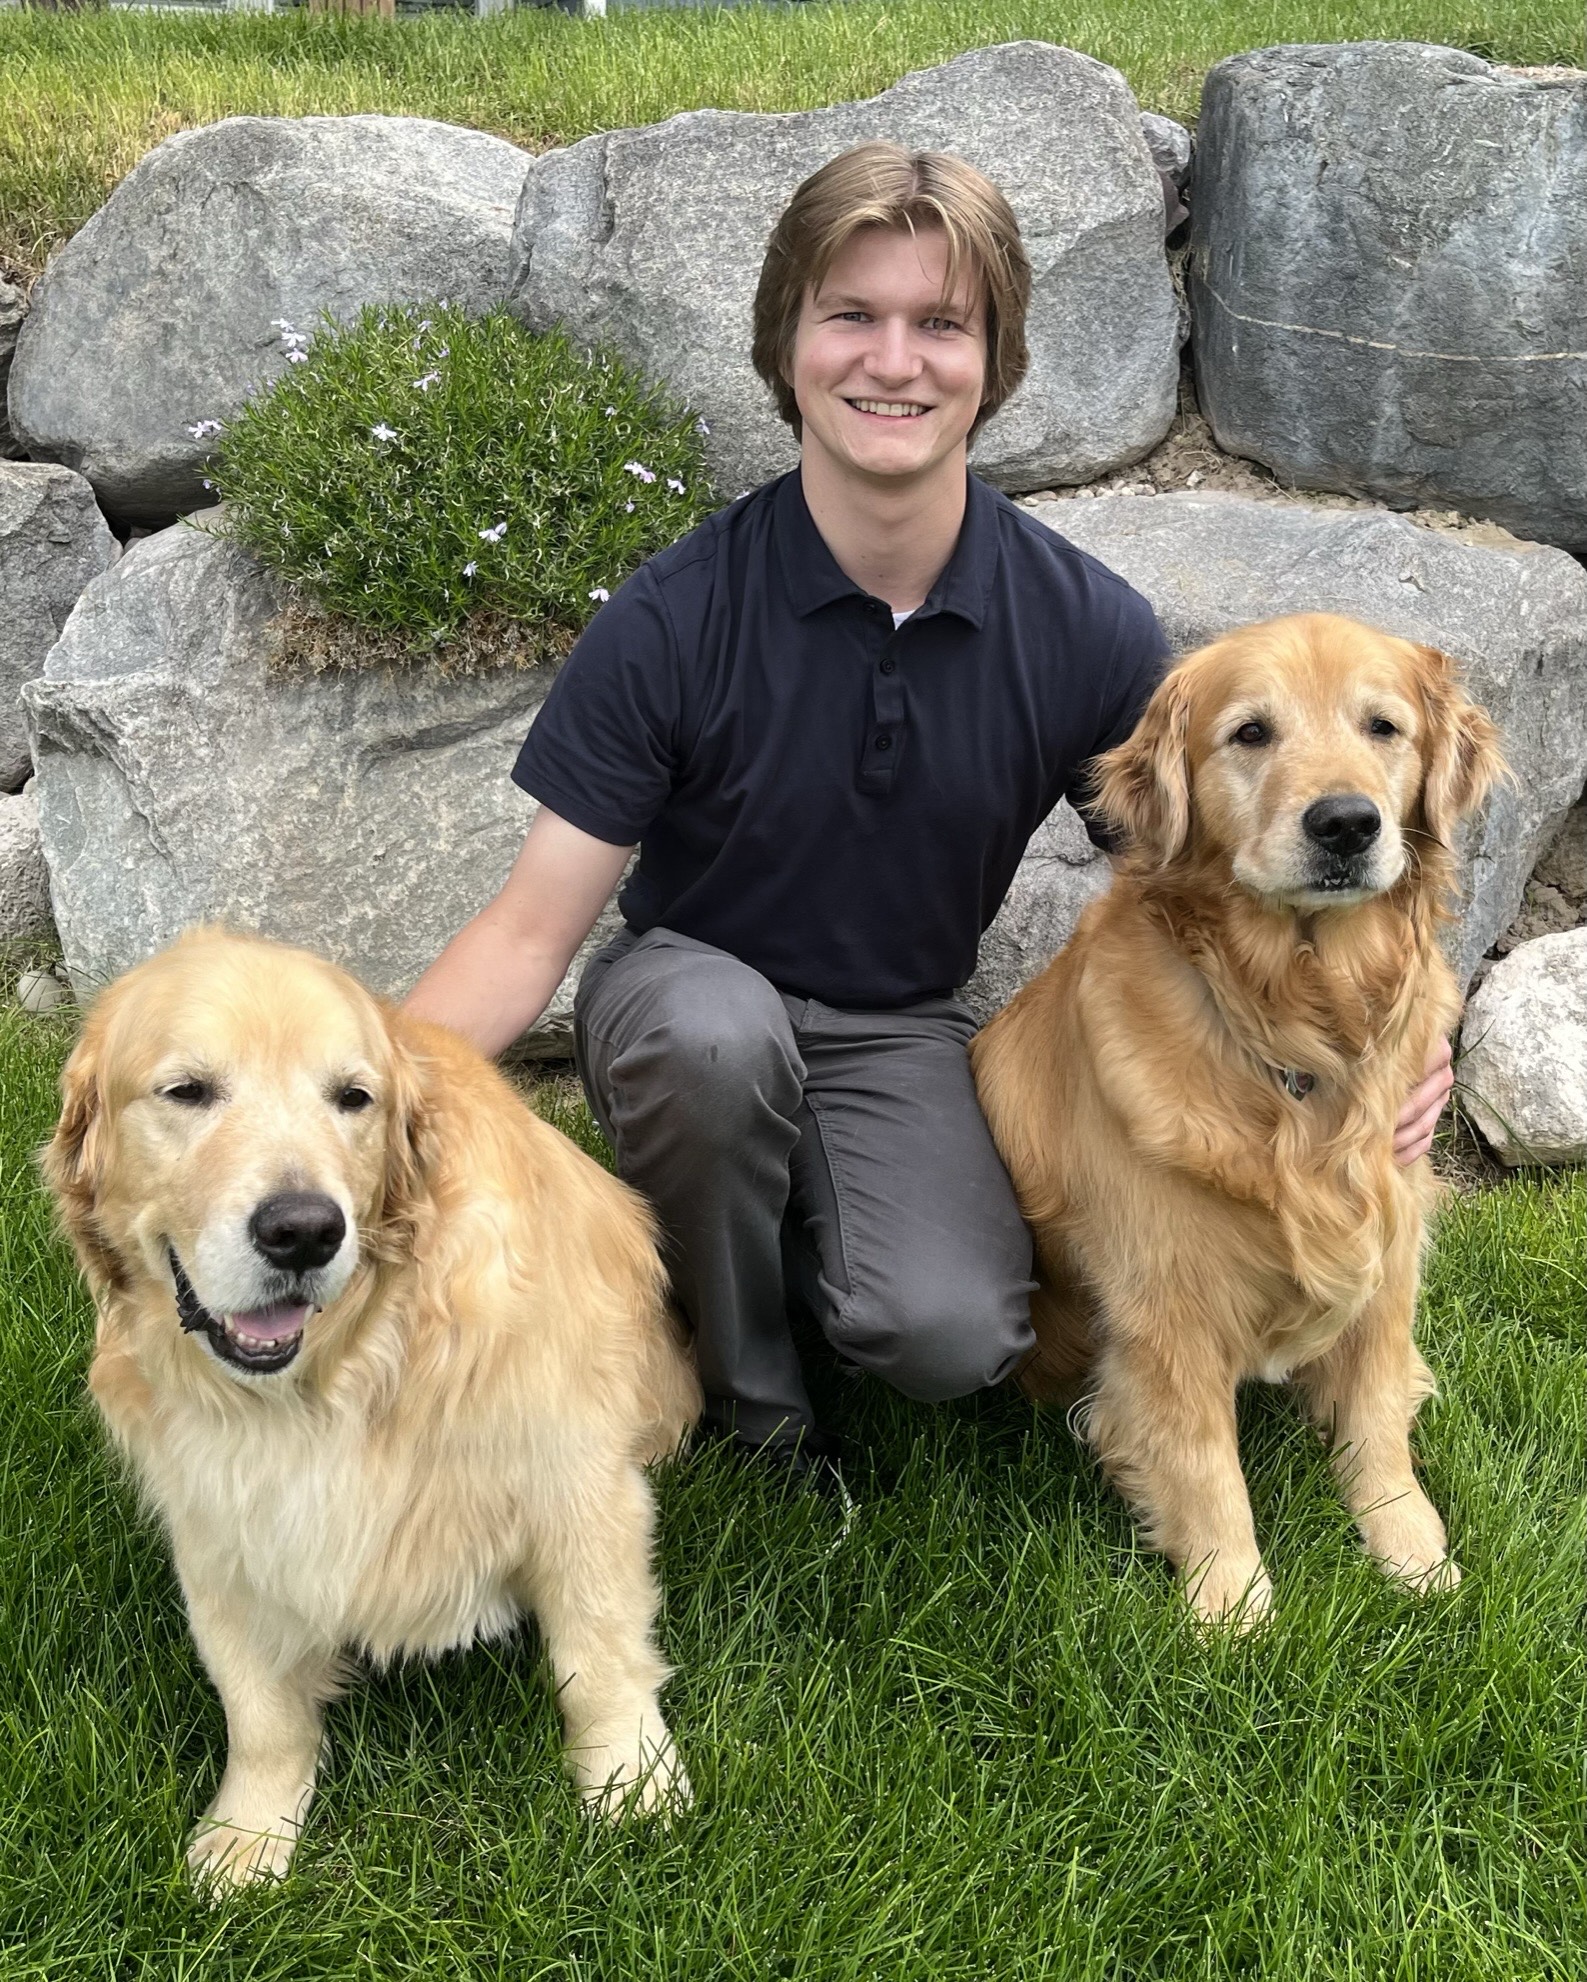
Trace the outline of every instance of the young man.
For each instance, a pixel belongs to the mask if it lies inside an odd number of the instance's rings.
[[[965,1057],[974,1022],[956,997],[1032,832],[1062,796],[1085,802],[1087,761],[1129,734],[1168,657],[1152,608],[1115,574],[1046,530],[966,471],[969,441],[1023,377],[1030,274],[1013,214],[997,189],[961,160],[873,143],[835,158],[800,187],[772,234],[756,299],[753,358],[802,444],[799,470],[739,500],[637,572],[590,625],[551,691],[513,773],[542,806],[507,883],[417,983],[408,1004],[497,1053],[539,1016],[638,845],[640,860],[620,899],[627,929],[585,969],[575,1011],[579,1070],[623,1176],[652,1200],[662,1221],[678,1298],[693,1327],[712,1431],[804,1466],[823,1452],[788,1325],[790,1302],[807,1302],[840,1355],[923,1401],[963,1395],[1012,1372],[1029,1348],[1030,1240],[978,1109]],[[1406,1162],[1424,1150],[1449,1082],[1438,1068],[1408,1102],[1395,1147]]]

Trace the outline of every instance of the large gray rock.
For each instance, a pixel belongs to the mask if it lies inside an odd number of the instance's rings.
[[[1241,624],[1297,611],[1338,611],[1447,652],[1460,663],[1468,690],[1498,722],[1517,784],[1500,790],[1462,848],[1465,910],[1449,944],[1462,984],[1517,911],[1528,876],[1587,780],[1587,572],[1564,552],[1518,543],[1506,548],[1420,527],[1388,513],[1187,493],[1074,499],[1035,506],[1039,519],[1117,571],[1151,601],[1176,652],[1186,652]]]
[[[1462,1028],[1462,1053],[1458,1068],[1463,1102],[1492,1148],[1507,1165],[1587,1162],[1587,929],[1577,929],[1526,942],[1493,967],[1468,1004]]]
[[[170,137],[148,154],[46,268],[18,342],[10,385],[10,421],[30,455],[64,462],[88,476],[108,513],[129,521],[159,523],[203,504],[202,470],[214,443],[206,422],[224,421],[289,365],[290,333],[312,334],[323,312],[344,320],[369,303],[421,301],[442,296],[481,312],[505,296],[512,218],[530,157],[501,138],[412,117],[357,116],[288,119],[237,117]]]
[[[877,137],[962,155],[1001,185],[1018,216],[1034,271],[1029,378],[981,434],[973,458],[979,472],[1007,489],[1080,483],[1145,453],[1166,433],[1176,405],[1178,317],[1163,247],[1164,199],[1131,93],[1119,72],[1076,52],[1030,41],[979,50],[907,78],[874,99],[799,114],[686,113],[657,126],[601,134],[538,158],[527,178],[515,230],[511,307],[536,330],[562,322],[580,342],[612,346],[708,420],[707,454],[718,486],[727,497],[793,465],[797,448],[750,363],[752,301],[770,228],[798,183],[838,152]]]
[[[82,477],[58,465],[0,461],[0,792],[15,792],[32,772],[26,726],[19,698],[22,683],[37,676],[86,584],[114,563],[120,548],[95,503],[92,489]]]
[[[1587,73],[1505,70],[1454,50],[1399,42],[1269,48],[1222,61],[1206,77],[1197,132],[1190,289],[1199,398],[1221,447],[1266,463],[1285,481],[1491,517],[1526,538],[1587,550]]]
[[[0,945],[24,942],[49,933],[51,921],[48,879],[33,791],[0,796]]]
[[[141,541],[85,594],[26,699],[35,725],[39,816],[58,928],[73,986],[81,997],[204,918],[301,944],[350,968],[377,991],[402,993],[461,925],[499,888],[535,808],[509,781],[511,761],[551,681],[550,670],[502,671],[445,681],[431,673],[368,671],[272,676],[269,625],[284,601],[276,581],[238,547],[183,524]],[[529,1050],[567,1051],[571,997],[564,989]]]
[[[1062,801],[1028,844],[1005,901],[982,940],[975,973],[961,993],[979,1020],[989,1019],[1063,947],[1088,901],[1107,888],[1111,874],[1106,858],[1092,843],[1078,815]]]
[[[22,322],[27,312],[27,299],[20,289],[0,278],[0,458],[14,458],[22,451],[11,431],[6,413],[7,384],[15,347]]]

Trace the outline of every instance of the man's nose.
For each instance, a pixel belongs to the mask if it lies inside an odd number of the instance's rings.
[[[869,356],[869,368],[878,379],[900,384],[917,377],[920,367],[920,358],[913,335],[913,325],[901,318],[885,318],[878,321]]]

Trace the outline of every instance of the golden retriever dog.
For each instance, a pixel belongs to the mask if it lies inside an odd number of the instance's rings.
[[[1413,1476],[1409,1426],[1432,1381],[1411,1335],[1425,1218],[1435,1187],[1427,1160],[1400,1170],[1391,1155],[1394,1119],[1460,1004],[1436,938],[1452,881],[1451,831],[1506,772],[1489,718],[1461,694],[1446,656],[1341,617],[1310,613],[1247,627],[1187,657],[1164,678],[1133,737],[1098,760],[1097,810],[1125,839],[1111,891],[1087,907],[1068,946],[976,1039],[972,1056],[982,1103],[1037,1240],[1036,1349],[1021,1378],[1036,1398],[1075,1400],[1088,1439],[1203,1618],[1254,1623],[1272,1604],[1237,1450],[1235,1391],[1243,1379],[1291,1380],[1333,1450],[1338,1479],[1367,1549],[1388,1573],[1421,1590],[1457,1581],[1441,1518]]]
[[[322,960],[270,942],[199,929],[117,981],[96,1000],[63,1076],[64,1112],[42,1160],[99,1311],[90,1390],[169,1535],[195,1641],[225,1706],[230,1750],[223,1779],[187,1854],[201,1881],[225,1885],[284,1873],[303,1823],[322,1745],[322,1706],[338,1691],[345,1655],[435,1655],[508,1629],[521,1610],[538,1618],[558,1691],[570,1770],[590,1804],[612,1811],[682,1802],[689,1788],[660,1711],[647,1461],[672,1452],[699,1411],[698,1385],[670,1324],[650,1218],[638,1199],[526,1107],[492,1066],[454,1034],[404,1017]]]

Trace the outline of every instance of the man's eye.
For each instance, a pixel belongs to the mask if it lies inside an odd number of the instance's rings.
[[[1271,733],[1267,725],[1255,718],[1242,724],[1233,732],[1230,741],[1247,747],[1256,747],[1267,743],[1270,739]]]
[[[187,1107],[200,1107],[209,1105],[215,1098],[215,1089],[209,1082],[194,1078],[167,1085],[159,1091],[160,1098]]]

